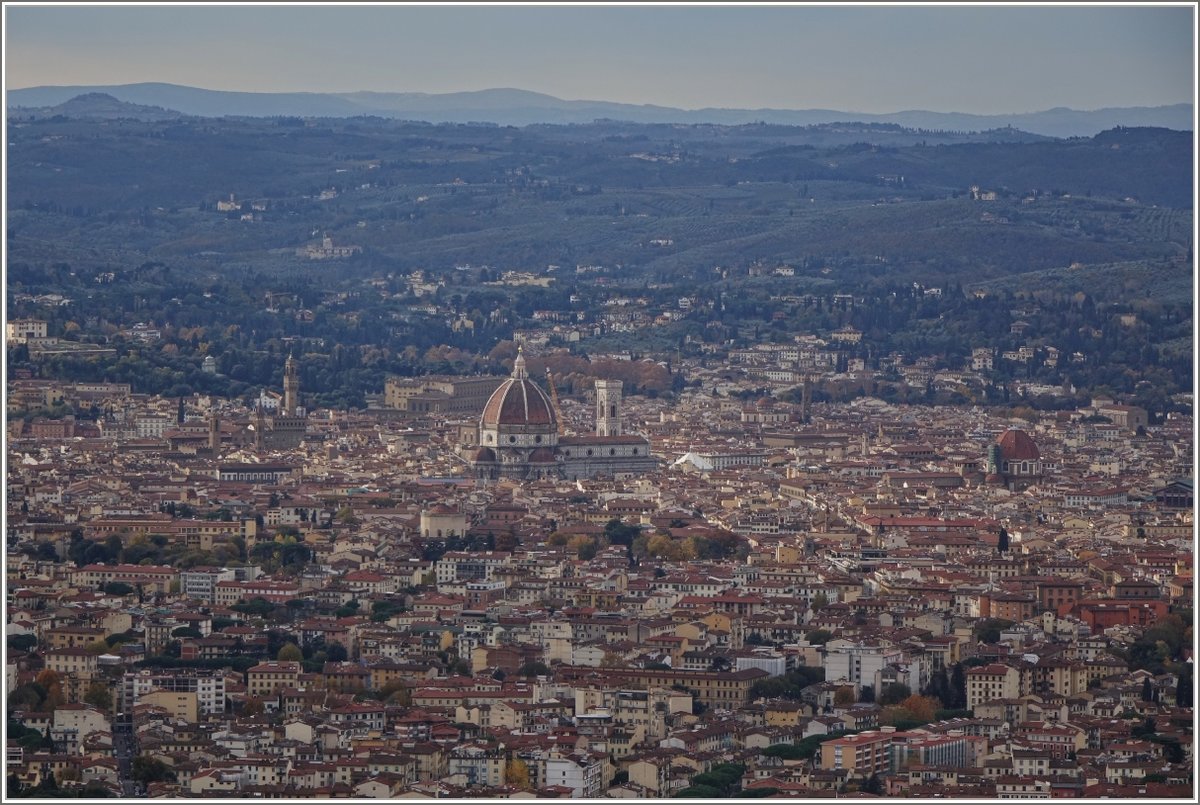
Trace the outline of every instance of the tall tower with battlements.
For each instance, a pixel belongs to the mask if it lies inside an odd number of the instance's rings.
[[[298,370],[293,356],[289,355],[285,363],[283,382],[283,390],[282,413],[286,416],[294,416],[299,405],[299,383]]]

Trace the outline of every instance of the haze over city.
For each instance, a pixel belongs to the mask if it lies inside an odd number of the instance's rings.
[[[1077,109],[1186,103],[1194,97],[1194,6],[950,7],[480,7],[476,6],[260,7],[29,6],[5,4],[6,87],[167,82],[212,89],[250,91],[395,91],[441,93],[510,86],[560,97],[682,107],[825,108],[878,113],[914,109],[988,114],[1033,111],[1065,106]]]

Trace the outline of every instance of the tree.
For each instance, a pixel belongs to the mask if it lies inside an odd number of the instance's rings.
[[[840,707],[844,707],[855,703],[855,694],[853,686],[845,685],[837,688],[834,697],[834,705]]]
[[[262,700],[257,697],[250,697],[243,701],[240,712],[242,716],[253,716],[262,714],[265,708]]]
[[[278,661],[301,661],[303,658],[303,654],[300,648],[293,642],[288,642],[278,651],[277,658]]]
[[[878,703],[885,706],[889,705],[898,704],[913,694],[908,686],[901,683],[890,683],[883,687],[877,699]]]
[[[1013,622],[1002,619],[989,618],[980,620],[975,626],[974,631],[976,640],[988,644],[994,644],[999,642],[1000,638],[1001,629],[1011,626]]]
[[[58,675],[54,670],[44,669],[35,678],[36,683],[45,691],[45,697],[39,705],[39,709],[45,712],[53,712],[58,705],[64,702],[61,685]]]
[[[524,664],[518,669],[517,674],[522,677],[549,676],[551,672],[550,668],[543,663],[538,661],[533,661]]]
[[[274,605],[265,599],[257,596],[247,602],[241,602],[231,605],[230,609],[246,615],[256,616],[266,618],[274,609]]]
[[[932,721],[941,704],[938,700],[931,697],[913,694],[899,703],[901,707],[911,713],[914,718],[925,723]]]
[[[823,629],[816,629],[806,634],[806,640],[811,645],[824,645],[834,637],[833,633]]]
[[[1141,700],[1145,702],[1152,702],[1154,692],[1149,677],[1144,679],[1141,694]]]
[[[961,663],[956,663],[952,672],[950,689],[952,694],[952,701],[945,703],[952,708],[965,708],[967,703],[965,671]]]
[[[41,781],[35,790],[35,793],[58,791],[59,787],[54,772],[51,770]]]
[[[348,660],[348,653],[346,647],[339,642],[332,642],[326,649],[328,660],[332,662],[342,662]]]
[[[84,696],[83,701],[88,704],[91,704],[106,712],[111,711],[113,702],[111,692],[108,686],[102,682],[96,681],[91,684]]]
[[[817,592],[811,600],[810,605],[811,609],[815,612],[818,612],[828,604],[828,596],[823,592]]]
[[[174,770],[161,760],[145,755],[139,755],[133,759],[131,766],[131,776],[136,780],[144,785],[154,782],[166,781],[174,782],[176,778]]]
[[[505,783],[521,790],[530,790],[530,778],[528,766],[520,757],[514,757],[506,764],[505,771]]]
[[[877,796],[883,795],[884,791],[882,783],[877,773],[873,773],[863,785],[861,792]]]
[[[1005,528],[1002,526],[999,531],[997,549],[1000,554],[1003,554],[1009,550],[1009,535]]]
[[[672,798],[696,798],[709,800],[722,798],[723,794],[721,789],[712,786],[702,785],[695,785],[682,789],[674,794]]]
[[[1190,663],[1185,663],[1181,671],[1178,676],[1175,697],[1176,705],[1182,707],[1191,707],[1193,699],[1192,684],[1192,667]]]
[[[875,703],[875,695],[874,686],[870,685],[865,685],[861,688],[860,695],[860,701],[864,703]]]

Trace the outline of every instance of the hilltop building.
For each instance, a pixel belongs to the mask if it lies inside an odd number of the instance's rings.
[[[320,246],[312,244],[297,250],[297,254],[312,260],[335,259],[344,259],[362,251],[361,246],[353,245],[335,245],[331,236],[325,235],[322,239]]]

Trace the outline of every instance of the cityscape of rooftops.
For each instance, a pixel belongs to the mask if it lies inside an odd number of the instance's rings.
[[[706,6],[124,6],[5,3],[5,799],[802,799],[1194,799],[1195,5],[1034,7]]]

